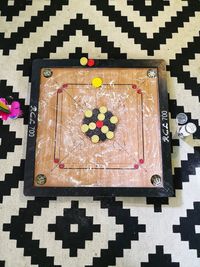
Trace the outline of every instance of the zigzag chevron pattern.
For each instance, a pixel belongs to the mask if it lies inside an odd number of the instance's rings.
[[[0,122],[0,238],[2,246],[0,246],[0,267],[26,266],[53,267],[106,267],[110,266],[123,267],[196,267],[200,267],[199,234],[200,218],[199,214],[200,198],[199,192],[200,184],[200,129],[186,140],[180,140],[176,133],[176,113],[185,112],[189,120],[199,126],[200,121],[200,81],[199,77],[200,37],[200,2],[196,0],[181,1],[155,0],[83,0],[60,0],[22,1],[1,0],[0,5],[0,58],[2,66],[0,73],[0,96],[20,100],[24,117],[11,122]],[[31,65],[34,58],[79,58],[81,57],[126,59],[135,58],[164,58],[167,65],[172,146],[171,150],[174,182],[177,195],[173,198],[101,198],[95,197],[51,198],[43,199],[23,196],[23,183],[30,91]]]
[[[31,1],[28,1],[24,0],[20,1],[20,4],[17,4],[13,3],[13,5],[9,6],[9,0],[3,0],[0,2],[0,6],[1,16],[5,16],[7,20],[8,21],[12,21],[12,18],[15,16],[19,16],[21,10],[22,11],[27,9],[25,8],[29,5],[31,5]]]

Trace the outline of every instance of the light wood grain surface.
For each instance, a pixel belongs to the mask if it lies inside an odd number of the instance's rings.
[[[152,187],[150,180],[151,176],[155,174],[162,176],[162,166],[160,132],[159,104],[158,97],[158,80],[156,79],[147,77],[147,69],[115,68],[89,69],[85,68],[53,68],[53,76],[50,78],[45,78],[41,75],[39,106],[39,114],[37,134],[35,163],[35,177],[39,174],[44,174],[47,178],[46,186],[70,187],[77,186],[124,187]],[[115,133],[114,139],[94,144],[91,141],[80,129],[86,108],[92,109],[105,105],[119,120]],[[94,77],[100,77],[103,81],[103,86],[97,89],[92,87],[91,82]],[[132,84],[137,84],[138,88],[141,89],[142,94],[137,93],[137,90],[132,89]],[[63,84],[68,84],[68,87],[63,89],[61,93],[59,90]],[[143,164],[139,163],[140,159],[144,160]],[[54,162],[55,159],[59,159],[59,163]]]

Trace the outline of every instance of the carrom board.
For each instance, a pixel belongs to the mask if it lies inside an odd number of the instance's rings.
[[[79,60],[34,60],[32,68],[32,80],[26,163],[25,168],[25,184],[24,191],[25,195],[48,196],[66,195],[119,196],[172,196],[174,193],[171,170],[170,141],[168,117],[168,99],[165,73],[165,64],[163,60],[95,60],[95,67],[87,67],[79,65]],[[94,81],[95,77],[100,80],[100,84],[95,88]]]

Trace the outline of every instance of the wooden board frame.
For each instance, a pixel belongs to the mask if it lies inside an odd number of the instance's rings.
[[[171,151],[169,127],[168,114],[168,97],[166,81],[166,66],[164,60],[95,60],[95,66],[91,68],[118,68],[116,67],[125,68],[156,68],[158,77],[159,102],[160,116],[161,149],[162,153],[163,171],[163,187],[145,187],[66,187],[40,187],[34,186],[35,155],[37,132],[38,106],[40,82],[40,74],[42,68],[51,68],[55,67],[62,68],[68,68],[81,67],[79,61],[80,60],[59,60],[37,59],[33,61],[32,70],[31,99],[30,97],[30,116],[28,129],[27,146],[27,150],[25,167],[24,194],[30,196],[52,197],[55,196],[137,196],[160,197],[165,197],[174,196],[174,190],[171,166]]]

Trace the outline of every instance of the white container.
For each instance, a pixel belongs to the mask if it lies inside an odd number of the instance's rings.
[[[184,125],[179,128],[177,132],[179,137],[182,138],[183,138],[195,133],[197,130],[197,128],[195,124],[193,123],[188,123]]]

